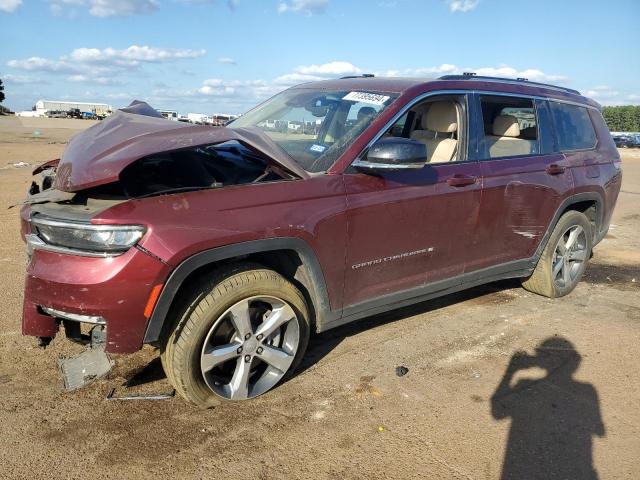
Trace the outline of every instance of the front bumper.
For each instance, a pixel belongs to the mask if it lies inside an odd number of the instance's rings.
[[[22,323],[22,334],[40,337],[54,337],[59,330],[59,311],[67,315],[67,320],[84,321],[88,318],[94,321],[88,323],[105,324],[107,334],[105,351],[111,353],[129,353],[141,349],[148,320],[144,313],[147,302],[154,287],[163,283],[170,270],[168,266],[140,249],[133,247],[122,255],[103,258],[78,256],[35,248],[31,253],[26,276]]]

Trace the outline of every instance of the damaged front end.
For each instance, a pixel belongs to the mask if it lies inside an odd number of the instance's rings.
[[[74,389],[108,372],[111,364],[105,353],[130,353],[141,349],[145,331],[155,300],[173,267],[140,245],[149,231],[144,222],[129,224],[95,222],[99,215],[126,202],[142,202],[148,197],[305,177],[309,176],[267,137],[250,129],[213,128],[180,124],[163,119],[148,105],[138,102],[77,135],[70,142],[61,159],[45,163],[33,171],[39,180],[32,183],[21,211],[21,233],[27,245],[28,260],[22,324],[22,334],[39,337],[41,345],[46,346],[62,327],[68,339],[90,346],[80,358],[60,360],[66,387]]]

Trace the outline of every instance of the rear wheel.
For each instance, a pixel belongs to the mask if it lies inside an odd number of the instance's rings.
[[[202,282],[180,312],[176,328],[167,335],[162,347],[161,357],[168,379],[185,399],[204,407],[213,406],[221,400],[244,400],[255,397],[270,390],[292,373],[304,355],[310,334],[308,311],[304,297],[296,287],[276,272],[253,265],[247,265],[220,273],[214,280]]]
[[[552,298],[560,297],[566,295],[572,291],[580,280],[586,267],[586,262],[590,258],[592,245],[592,227],[587,217],[582,213],[575,211],[569,211],[560,218],[550,237],[548,242],[532,275],[522,283],[523,287],[531,292]]]

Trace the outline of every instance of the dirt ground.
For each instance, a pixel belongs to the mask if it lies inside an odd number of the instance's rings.
[[[594,478],[588,473],[593,465],[601,479],[640,479],[640,370],[638,362],[640,339],[640,150],[623,150],[624,183],[609,235],[595,250],[584,280],[568,297],[552,301],[526,292],[515,282],[500,282],[360,322],[314,337],[302,368],[292,380],[258,399],[202,411],[177,398],[159,401],[106,401],[107,392],[164,392],[170,389],[151,347],[129,357],[116,357],[116,368],[109,376],[76,393],[63,393],[56,359],[80,351],[61,336],[46,350],[37,348],[35,339],[21,336],[20,325],[25,254],[19,235],[18,210],[5,208],[22,199],[29,183],[31,165],[59,156],[71,135],[90,125],[91,121],[0,117],[0,466],[1,479],[156,478],[294,478],[339,479],[366,478],[497,479],[503,470],[515,478]],[[396,366],[408,367],[407,375],[396,376]],[[13,163],[28,162],[30,167],[14,167]],[[550,474],[552,468],[563,476]]]

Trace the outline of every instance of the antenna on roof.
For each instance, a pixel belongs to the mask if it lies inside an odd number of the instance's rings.
[[[476,73],[474,72],[463,72],[463,76],[466,77],[471,77],[476,76]]]

